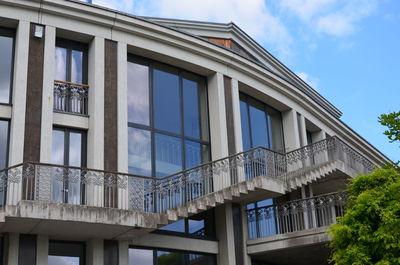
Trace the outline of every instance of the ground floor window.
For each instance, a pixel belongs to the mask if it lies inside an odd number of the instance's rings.
[[[169,251],[149,249],[131,248],[129,250],[129,265],[190,265],[194,264],[199,265],[215,265],[215,255],[202,254],[196,253],[181,252],[175,251]]]
[[[85,244],[81,242],[54,241],[49,241],[49,248],[48,265],[85,265]]]

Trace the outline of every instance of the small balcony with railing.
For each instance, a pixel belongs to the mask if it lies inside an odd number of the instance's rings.
[[[249,239],[261,238],[307,230],[322,227],[327,227],[336,222],[336,218],[344,215],[346,197],[344,193],[336,192],[303,199],[297,200],[261,207],[246,210],[248,225]]]
[[[56,80],[54,82],[53,107],[54,111],[62,113],[88,116],[88,98],[89,86],[85,84],[80,84],[71,82]]]
[[[99,233],[111,234],[115,236],[149,231],[195,214],[224,203],[233,201],[248,203],[279,196],[324,177],[328,178],[337,174],[351,176],[361,173],[368,173],[375,167],[373,163],[336,137],[332,137],[316,143],[285,154],[275,152],[261,147],[253,149],[160,178],[154,178],[123,173],[58,165],[28,162],[0,170],[0,194],[3,212],[6,217],[3,224],[10,232],[15,224],[22,222],[37,233],[45,233],[49,226],[61,223],[73,226],[71,222],[98,223]],[[294,203],[254,210],[247,213],[256,217],[249,219],[251,237],[286,233],[328,224],[333,214],[332,208],[318,208],[324,197]],[[313,208],[292,207],[313,201]],[[335,215],[340,216],[338,205],[335,205]],[[78,231],[83,234],[94,231]]]

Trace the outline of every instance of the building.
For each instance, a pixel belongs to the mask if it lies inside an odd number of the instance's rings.
[[[1,260],[3,265],[85,265],[215,264],[226,265],[324,264],[329,253],[325,246],[329,239],[325,232],[327,226],[343,213],[344,196],[340,192],[348,179],[360,173],[366,173],[389,160],[340,120],[341,112],[294,74],[233,23],[223,24],[137,17],[79,1],[47,0],[0,0],[0,168],[0,204]]]

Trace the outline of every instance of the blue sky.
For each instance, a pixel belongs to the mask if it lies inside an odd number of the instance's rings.
[[[136,15],[186,19],[219,22],[234,22],[344,113],[342,120],[391,159],[400,160],[400,144],[390,144],[383,134],[384,128],[376,121],[379,114],[394,111],[400,111],[400,0],[394,0],[194,0],[93,0],[93,3],[116,9]]]

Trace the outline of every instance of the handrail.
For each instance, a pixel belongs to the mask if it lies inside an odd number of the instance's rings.
[[[83,167],[71,166],[56,164],[27,161],[27,162],[20,163],[0,170],[0,173],[4,171],[7,171],[14,168],[30,164],[35,165],[43,166],[54,167],[70,169],[73,169],[85,171],[92,171],[106,174],[123,175],[129,177],[134,177],[146,179],[156,180],[155,178],[151,177],[133,174],[127,173],[123,173],[119,172],[102,170],[96,169],[87,168]]]
[[[318,198],[332,195],[341,194],[346,194],[342,192],[332,192],[330,193],[329,193],[318,195],[311,197],[299,199],[283,202],[265,206],[257,207],[250,209],[246,209],[245,212],[255,211],[257,210],[274,207],[281,206],[286,204],[299,202],[302,201],[317,199]]]
[[[54,80],[54,82],[61,83],[63,83],[73,85],[85,87],[89,87],[89,85],[87,84],[76,83],[67,81],[59,80]]]

